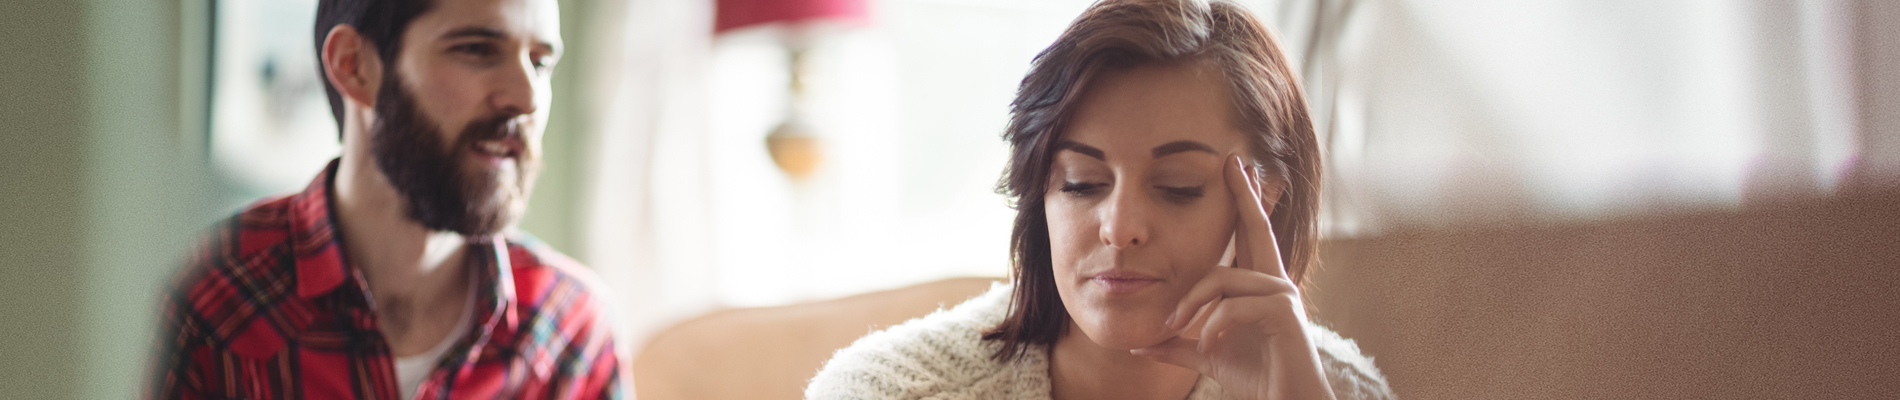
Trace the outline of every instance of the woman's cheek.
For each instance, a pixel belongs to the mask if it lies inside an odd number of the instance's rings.
[[[1088,244],[1092,243],[1090,232],[1083,221],[1078,219],[1074,209],[1069,207],[1060,207],[1051,210],[1049,221],[1051,254],[1051,259],[1056,277],[1060,286],[1068,286],[1072,284],[1077,265],[1089,252]]]

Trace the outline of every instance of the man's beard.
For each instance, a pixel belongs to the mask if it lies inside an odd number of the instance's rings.
[[[408,216],[430,230],[449,231],[472,237],[493,235],[517,219],[523,211],[538,165],[528,149],[523,148],[514,155],[515,168],[513,176],[505,176],[505,169],[475,165],[467,156],[478,141],[503,139],[520,133],[517,125],[509,123],[517,114],[496,115],[471,121],[452,146],[447,146],[439,125],[419,111],[413,95],[404,88],[392,69],[379,89],[375,110],[377,120],[371,128],[371,151],[379,168],[390,183],[406,201]],[[510,177],[514,187],[502,187]]]

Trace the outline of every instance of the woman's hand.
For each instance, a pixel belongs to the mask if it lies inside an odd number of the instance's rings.
[[[1287,278],[1269,221],[1264,199],[1277,199],[1283,187],[1263,187],[1238,157],[1231,157],[1223,171],[1239,212],[1235,242],[1237,259],[1233,268],[1216,268],[1191,288],[1167,322],[1169,328],[1184,334],[1149,348],[1133,350],[1134,354],[1196,370],[1220,383],[1227,393],[1241,399],[1334,399],[1314,347],[1304,333],[1305,312],[1296,285]],[[1194,333],[1198,327],[1198,340],[1185,335]]]

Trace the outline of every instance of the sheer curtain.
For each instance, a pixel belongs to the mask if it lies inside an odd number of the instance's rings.
[[[1484,2],[1476,1],[1316,0],[1266,3],[1290,49],[1302,62],[1309,94],[1327,142],[1332,178],[1326,231],[1339,237],[1375,233],[1386,228],[1609,218],[1665,211],[1738,207],[1748,202],[1830,195],[1839,189],[1858,149],[1847,2],[1599,1]]]
[[[586,80],[588,113],[595,118],[583,222],[581,255],[615,290],[632,347],[675,321],[720,307],[778,305],[896,287],[955,276],[1000,276],[1007,272],[1007,237],[1013,212],[992,189],[1007,155],[1000,135],[1014,90],[1030,62],[1089,1],[919,0],[873,1],[870,25],[829,28],[806,54],[809,122],[824,143],[822,164],[808,180],[793,180],[778,170],[767,155],[763,138],[786,114],[787,56],[775,43],[776,27],[749,28],[711,37],[711,1],[628,0],[603,4],[602,39],[592,44],[602,62]]]
[[[670,322],[711,307],[712,270],[701,267],[711,255],[707,200],[705,132],[707,116],[703,82],[710,48],[711,6],[709,1],[623,0],[596,4],[600,16],[591,50],[600,64],[589,70],[584,105],[595,118],[589,151],[593,170],[583,191],[582,256],[598,272],[615,295],[623,331],[629,333],[629,347],[637,347],[646,336]]]

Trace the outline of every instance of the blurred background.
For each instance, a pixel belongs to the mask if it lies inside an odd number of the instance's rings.
[[[1900,273],[1895,272],[1900,172],[1900,5],[1878,0],[1752,1],[1584,1],[1242,0],[1275,30],[1304,78],[1329,163],[1324,214],[1325,262],[1310,291],[1316,314],[1379,360],[1400,396],[1421,398],[1716,397],[1874,397],[1899,389]],[[1016,85],[1034,58],[1089,0],[561,0],[567,54],[556,71],[554,116],[544,142],[548,162],[521,228],[599,271],[613,287],[631,348],[680,321],[714,310],[796,304],[956,277],[1004,277],[1011,209],[993,189],[1008,150],[999,138]],[[0,393],[19,398],[128,398],[143,383],[159,292],[202,229],[256,199],[300,189],[338,150],[309,43],[315,0],[23,0],[0,4],[1,238]]]

